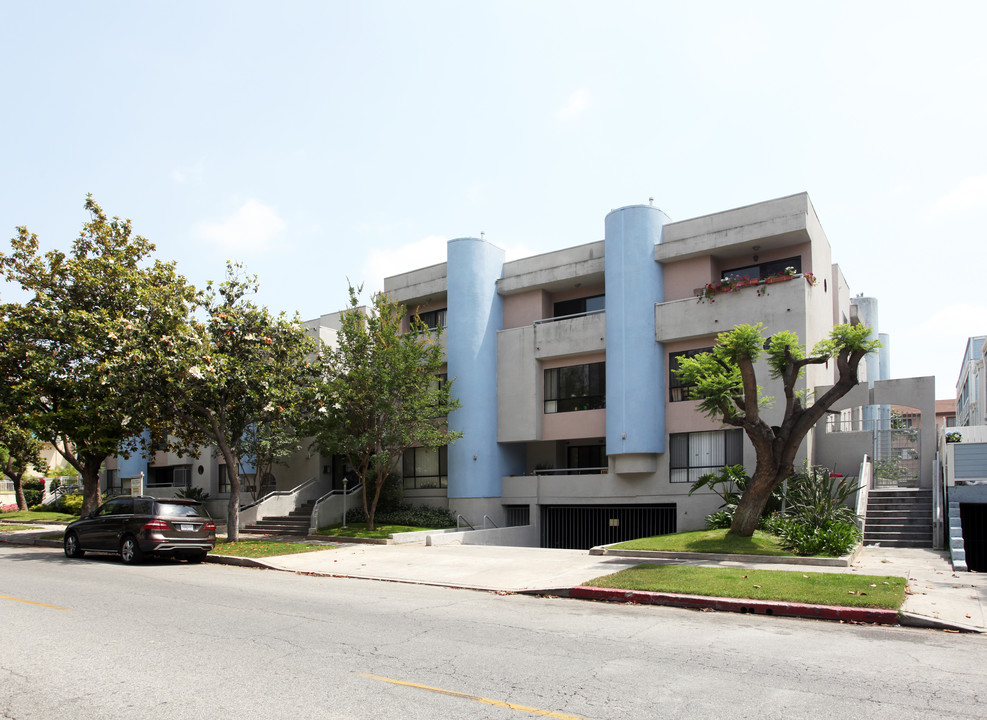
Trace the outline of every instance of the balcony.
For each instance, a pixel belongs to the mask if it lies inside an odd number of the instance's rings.
[[[541,320],[534,322],[534,332],[535,358],[540,360],[550,358],[591,353],[604,351],[606,342],[606,316],[604,310],[576,315]]]
[[[711,336],[731,329],[739,324],[763,322],[769,333],[783,329],[803,330],[811,302],[823,303],[815,309],[832,313],[829,300],[824,297],[822,287],[813,287],[804,275],[795,275],[777,282],[735,288],[729,292],[716,293],[702,301],[695,297],[655,304],[656,341],[666,342]]]

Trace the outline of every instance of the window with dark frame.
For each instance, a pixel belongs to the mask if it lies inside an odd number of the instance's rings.
[[[434,329],[446,326],[446,319],[447,309],[444,308],[418,313],[417,316],[426,327],[430,329]]]
[[[669,435],[670,483],[693,483],[703,475],[717,471],[727,465],[743,464],[743,430],[736,429],[673,434]]]
[[[771,261],[722,271],[721,278],[745,279],[756,280],[766,278],[784,273],[788,267],[794,268],[796,274],[802,273],[802,260],[800,255],[784,259]]]
[[[604,444],[595,444],[591,445],[576,445],[567,447],[566,468],[574,472],[568,474],[582,474],[582,470],[597,472],[608,467],[608,461]]]
[[[605,295],[599,295],[556,302],[553,309],[553,317],[563,317],[603,311],[605,310]]]
[[[448,484],[448,449],[445,445],[438,448],[427,448],[421,447],[411,448],[405,451],[402,461],[403,484],[405,489],[427,489],[446,488]]]
[[[605,362],[546,369],[544,373],[544,413],[549,414],[585,410],[602,409],[606,407],[606,379]]]
[[[691,399],[688,393],[695,384],[688,384],[677,376],[675,372],[679,367],[681,358],[690,358],[703,353],[712,351],[713,347],[705,347],[691,350],[670,353],[668,366],[669,368],[669,398],[670,402],[678,402]]]

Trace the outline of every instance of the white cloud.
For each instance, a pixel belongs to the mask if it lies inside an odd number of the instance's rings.
[[[280,218],[274,209],[252,199],[244,203],[239,209],[226,219],[219,222],[203,222],[196,226],[196,234],[202,239],[225,249],[233,249],[239,251],[253,251],[266,249],[286,226],[286,222]]]
[[[934,216],[946,215],[973,209],[987,209],[987,175],[965,178],[960,184],[937,200],[930,213]]]
[[[354,284],[364,283],[365,296],[369,298],[369,293],[383,290],[383,278],[446,261],[447,238],[436,235],[431,235],[399,248],[389,249],[371,248],[364,266],[362,278],[349,278]]]
[[[583,88],[576,91],[570,95],[567,101],[556,113],[556,119],[562,122],[567,122],[573,120],[586,111],[591,105],[593,100],[592,95],[588,89]]]

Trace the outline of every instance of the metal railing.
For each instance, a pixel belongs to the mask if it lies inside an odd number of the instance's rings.
[[[582,317],[605,313],[605,309],[598,310],[594,310],[585,312],[562,316],[541,319],[533,321],[533,325],[557,322],[564,320]]]
[[[343,515],[343,525],[346,522],[345,517],[347,510],[345,506],[345,498],[354,493],[362,490],[364,484],[357,482],[352,487],[346,486],[341,489],[338,488],[332,489],[317,499],[313,507],[310,524],[310,531],[313,533],[319,529],[319,516],[322,504],[330,500],[337,495],[343,496],[344,500]]]
[[[495,528],[501,527],[495,523],[488,515],[483,515],[482,521],[483,523],[482,529],[487,529],[487,522],[489,521],[491,525]]]
[[[569,468],[536,469],[533,475],[578,475],[605,474],[610,470],[607,466],[601,467]]]
[[[471,524],[469,522],[462,514],[457,514],[456,523],[456,527],[459,531],[461,528],[460,522],[464,523],[471,530],[475,530],[475,527]]]

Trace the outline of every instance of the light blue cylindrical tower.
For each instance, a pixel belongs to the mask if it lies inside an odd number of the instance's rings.
[[[448,498],[488,498],[501,496],[501,478],[506,475],[523,472],[523,464],[515,462],[515,453],[497,443],[497,331],[503,328],[503,302],[497,291],[496,282],[502,276],[505,252],[480,238],[462,238],[449,241],[447,252],[447,354],[448,376],[454,379],[453,391],[462,406],[449,415],[449,428],[464,434],[448,448]]]
[[[630,206],[611,211],[605,218],[606,355],[606,377],[607,389],[606,438],[608,455],[665,452],[665,398],[666,388],[664,348],[655,338],[655,304],[664,300],[663,269],[654,256],[655,245],[661,241],[662,227],[668,219],[662,211],[652,206]]]
[[[859,296],[852,299],[852,304],[857,307],[857,316],[860,322],[872,329],[871,338],[879,338],[879,325],[878,302],[877,298]],[[868,354],[863,361],[866,371],[868,388],[874,388],[874,381],[887,379],[888,359],[887,353],[882,349]],[[890,425],[890,406],[874,406],[866,406],[862,409],[864,430],[887,429]]]

